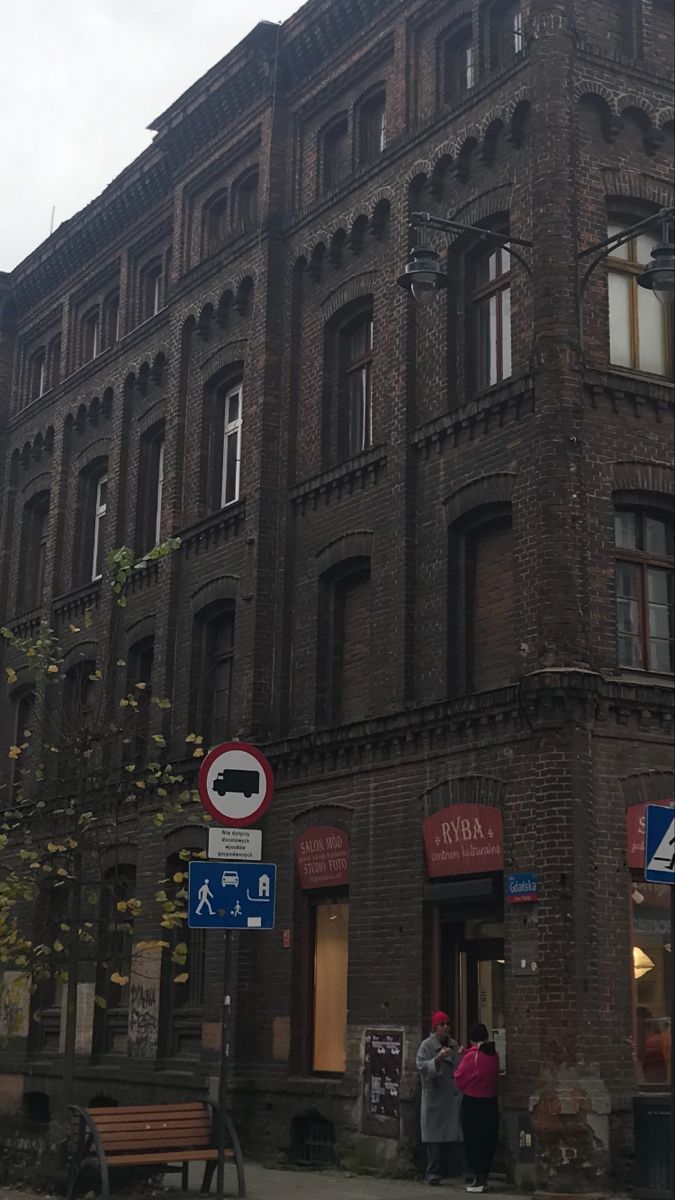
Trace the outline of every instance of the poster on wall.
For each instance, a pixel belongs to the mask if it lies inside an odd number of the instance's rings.
[[[364,1082],[362,1132],[398,1139],[400,1122],[400,1094],[403,1059],[403,1032],[399,1030],[371,1030],[365,1030],[364,1043]]]

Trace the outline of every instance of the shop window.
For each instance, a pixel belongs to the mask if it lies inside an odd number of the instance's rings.
[[[331,190],[337,187],[351,172],[351,147],[348,128],[348,119],[346,114],[341,114],[325,131],[323,135],[323,184],[324,190]]]
[[[523,33],[523,17],[520,3],[496,4],[491,13],[490,30],[490,54],[491,66],[493,70],[507,67],[524,49]]]
[[[511,376],[512,367],[511,338],[511,295],[510,256],[505,247],[491,246],[477,254],[472,263],[472,344],[470,348],[470,359],[474,364],[474,373],[477,390],[481,391]]]
[[[128,1030],[129,981],[131,971],[133,932],[133,913],[126,906],[126,902],[135,895],[136,871],[132,864],[118,864],[105,872],[102,883],[100,905],[100,933],[98,949],[96,992],[105,1002],[105,1007],[97,1006],[94,1016],[93,1044],[96,1054],[127,1054]],[[127,982],[112,981],[112,974]]]
[[[632,884],[632,969],[633,979],[635,1064],[639,1085],[670,1087],[670,1059],[671,1015],[673,1011],[673,954],[670,918],[670,890],[668,886],[645,883],[640,880]]]
[[[212,197],[204,207],[203,224],[203,255],[210,255],[221,249],[227,240],[228,232],[229,204],[227,192],[223,191]]]
[[[257,224],[259,212],[259,179],[258,170],[256,169],[245,174],[233,187],[233,203],[232,214],[233,228],[238,232],[246,231]]]
[[[161,1056],[171,1058],[182,1057],[200,1060],[202,1047],[202,1011],[204,996],[206,939],[205,931],[182,927],[162,933],[169,945],[163,950],[160,992],[160,1012],[159,1045]],[[169,898],[184,905],[186,898],[188,864],[177,853],[167,859],[167,881],[165,889]],[[185,964],[178,967],[172,959],[173,948],[180,943],[186,944],[187,952]],[[188,977],[184,983],[175,983],[176,976],[186,973]]]
[[[467,25],[451,35],[443,42],[441,59],[442,73],[442,91],[443,99],[446,104],[457,103],[473,88],[475,80],[475,69],[473,45],[473,37],[471,25]]]
[[[323,1073],[341,1073],[345,1071],[346,1058],[348,967],[349,904],[346,899],[328,900],[320,899],[313,904],[313,931],[312,1040],[311,1065],[313,1071]]]
[[[33,497],[24,509],[19,573],[20,584],[19,608],[25,611],[40,607],[43,601],[48,535],[50,492],[44,491]]]
[[[386,145],[386,99],[385,92],[382,87],[362,102],[357,111],[359,166],[365,166],[376,161],[385,149]]]
[[[340,399],[338,426],[338,439],[340,458],[349,458],[372,445],[373,407],[373,321],[372,310],[368,310],[350,321],[340,332]]]
[[[138,763],[144,762],[147,754],[151,708],[152,685],[154,658],[154,638],[151,634],[132,645],[128,654],[127,693],[136,700],[137,706],[133,711],[132,734],[126,747],[126,760]]]
[[[82,362],[86,363],[97,357],[101,350],[100,312],[98,306],[88,312],[83,318],[82,327]]]
[[[628,242],[614,250],[607,260],[609,312],[609,358],[613,365],[663,376],[670,376],[672,372],[671,356],[672,318],[668,305],[661,305],[650,290],[638,286],[637,279],[644,266],[649,263],[652,249],[658,241],[650,232],[642,232]],[[618,234],[629,225],[628,221],[624,223],[610,222],[607,236]]]
[[[107,348],[113,345],[119,338],[119,292],[116,288],[106,299],[103,308],[103,347]]]
[[[164,484],[165,441],[164,432],[164,423],[142,437],[140,450],[137,513],[137,547],[139,553],[144,553],[150,548],[160,543],[162,535],[162,511]]]
[[[192,691],[195,706],[193,723],[196,732],[203,736],[206,744],[216,744],[227,739],[231,732],[231,715],[234,651],[235,607],[233,601],[218,601],[198,614],[195,619],[195,634],[193,642]]]
[[[141,271],[140,280],[140,322],[145,321],[159,312],[163,303],[163,284],[164,280],[162,263],[161,259],[157,258],[146,264]]]
[[[29,364],[29,398],[31,401],[39,398],[47,389],[47,357],[45,348],[43,346],[31,356]]]
[[[626,508],[615,512],[616,584],[618,651],[619,665],[626,668],[673,674],[675,670],[675,611],[673,557],[673,519],[657,511]]]

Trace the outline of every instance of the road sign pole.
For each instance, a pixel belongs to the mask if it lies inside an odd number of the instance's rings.
[[[220,1060],[218,1099],[219,1118],[218,1137],[217,1188],[216,1187],[217,1200],[224,1200],[224,1158],[226,1135],[225,1115],[227,1111],[230,1055],[231,1019],[231,994],[232,935],[230,930],[225,930],[223,942],[223,1001],[221,1017]]]
[[[671,977],[670,982],[670,1088],[671,1114],[671,1153],[670,1174],[671,1194],[675,1194],[675,886],[670,886],[670,941],[671,945],[670,962]]]

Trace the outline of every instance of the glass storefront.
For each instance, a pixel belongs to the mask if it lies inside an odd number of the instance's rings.
[[[639,1086],[663,1086],[670,1083],[670,1064],[671,1014],[673,1002],[673,962],[672,935],[670,925],[670,887],[637,881],[632,884],[631,895],[633,985],[634,1007],[634,1037],[637,1080]]]

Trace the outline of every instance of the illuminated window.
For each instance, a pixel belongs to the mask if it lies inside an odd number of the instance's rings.
[[[639,881],[632,884],[632,966],[634,986],[634,1034],[635,1060],[638,1082],[644,1085],[670,1085],[670,1062],[671,1014],[673,1010],[673,952],[670,919],[670,890],[668,886],[650,884]]]
[[[664,376],[671,375],[670,348],[672,331],[669,306],[660,304],[653,292],[638,285],[637,279],[645,264],[649,263],[652,250],[658,240],[649,232],[643,232],[614,250],[607,260],[608,279],[610,352],[610,362],[618,366]],[[625,225],[611,222],[608,227],[608,237],[620,233]]]
[[[322,901],[314,905],[312,1039],[312,1069],[317,1072],[340,1073],[345,1071],[346,1057],[348,961],[349,904],[346,900]]]

